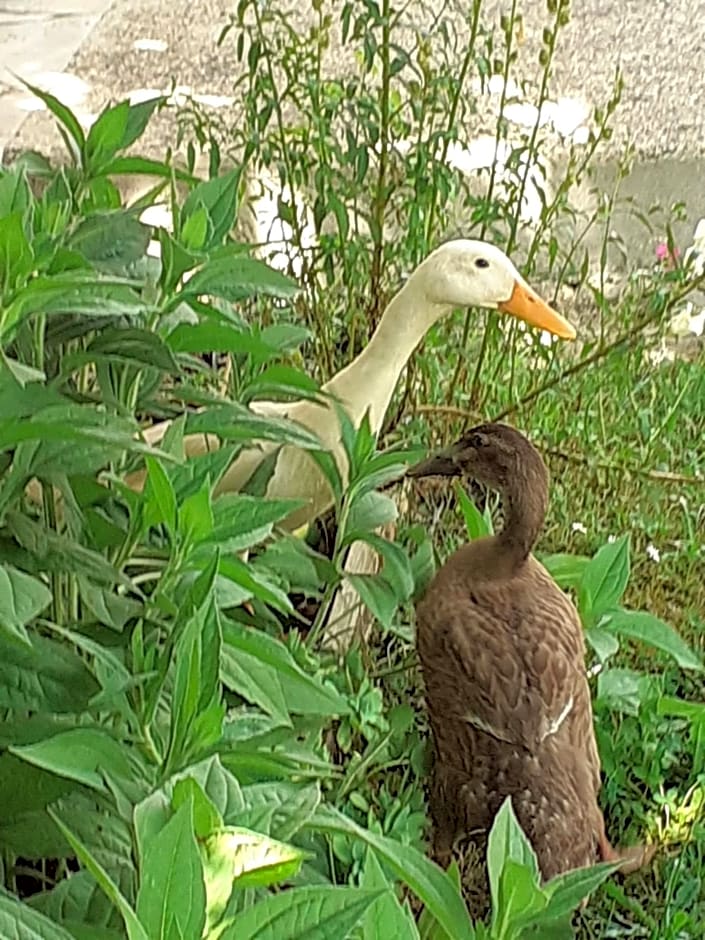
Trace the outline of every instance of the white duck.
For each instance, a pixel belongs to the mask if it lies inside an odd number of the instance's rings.
[[[482,241],[461,239],[442,244],[421,263],[390,302],[367,346],[353,361],[322,386],[324,393],[340,401],[357,427],[368,409],[372,432],[378,433],[401,372],[423,337],[436,322],[458,308],[480,307],[500,310],[559,337],[571,340],[577,335],[573,326],[544,302],[523,279],[507,256],[497,247]],[[315,518],[332,506],[333,497],[327,482],[310,456],[298,447],[283,447],[266,491],[269,498],[300,498],[307,504],[287,519],[287,527],[294,529]],[[334,456],[344,480],[348,472],[336,410],[329,404],[303,400],[294,402],[253,402],[250,408],[257,413],[291,419],[313,431]],[[274,443],[265,442],[238,455],[219,482],[215,494],[240,490],[263,459],[277,447]],[[217,436],[196,433],[185,438],[186,456],[197,456],[220,446]],[[170,423],[166,420],[143,432],[147,443],[158,444]],[[144,470],[129,476],[128,485],[140,490],[144,481]]]

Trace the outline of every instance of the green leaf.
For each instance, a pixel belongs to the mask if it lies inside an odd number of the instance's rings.
[[[109,271],[121,272],[144,256],[150,239],[150,230],[128,211],[121,209],[116,211],[96,213],[81,220],[71,236],[68,245],[79,253],[93,265]]]
[[[25,628],[27,624],[42,612],[52,600],[51,592],[42,582],[10,565],[0,565],[0,632],[4,632],[7,636],[30,646],[29,637]]]
[[[485,518],[479,511],[467,493],[465,486],[461,483],[456,481],[454,485],[455,494],[462,513],[469,539],[473,540],[491,535],[492,531]]]
[[[36,766],[76,781],[99,791],[108,792],[101,770],[112,775],[129,779],[131,775],[131,767],[122,744],[105,731],[95,728],[76,728],[27,746],[9,747],[10,752]]]
[[[624,536],[614,542],[604,545],[590,561],[585,570],[580,585],[578,595],[578,606],[585,626],[591,626],[597,623],[602,614],[616,606],[628,583],[630,569],[629,558],[629,536]]]
[[[42,636],[33,636],[31,647],[20,646],[14,643],[0,645],[0,709],[14,709],[18,712],[55,713],[81,712],[87,707],[90,700],[99,690],[99,686],[87,668],[84,660],[71,647]],[[0,607],[7,598],[0,588]]]
[[[447,875],[437,866],[412,846],[399,843],[392,839],[362,828],[338,811],[330,807],[320,807],[309,824],[312,829],[328,833],[349,836],[371,847],[392,871],[413,890],[424,903],[452,940],[472,940],[474,932],[462,898]]]
[[[384,576],[379,574],[372,575],[362,574],[347,574],[347,579],[353,587],[363,602],[369,609],[377,620],[386,628],[390,627],[398,605],[396,593],[390,586]]]
[[[536,856],[515,815],[510,797],[506,797],[494,820],[488,837],[487,854],[487,861],[493,912],[495,920],[502,912],[502,874],[508,860],[512,860],[526,867],[534,881],[538,884],[539,873]]]
[[[242,390],[240,394],[240,401],[247,402],[259,398],[269,399],[273,396],[282,395],[295,395],[299,399],[319,400],[320,385],[306,373],[289,365],[279,364],[274,364],[263,370],[261,374]]]
[[[126,126],[118,150],[126,149],[141,137],[155,109],[166,101],[166,96],[159,95],[155,97],[129,106]],[[165,170],[169,172],[170,168],[163,164]],[[118,172],[112,168],[109,172]],[[126,169],[120,172],[128,172]],[[138,157],[132,159],[142,159]]]
[[[603,664],[610,658],[618,652],[620,645],[616,636],[601,627],[590,627],[585,630],[585,638],[596,654]]]
[[[270,896],[235,916],[224,931],[217,935],[218,940],[301,940],[341,940],[349,935],[361,920],[367,910],[379,896],[380,892],[365,891],[357,887],[302,887]],[[462,940],[469,940],[467,933]]]
[[[271,534],[274,524],[287,518],[290,514],[303,505],[302,500],[267,500],[239,493],[227,493],[219,497],[213,504],[213,528],[203,549],[208,552],[212,551],[212,545],[218,545],[225,551],[234,553],[253,546],[262,541]]]
[[[146,457],[146,463],[148,472],[143,505],[143,525],[145,531],[152,526],[164,524],[172,537],[176,531],[177,517],[177,509],[176,498],[170,481],[161,463],[150,457]]]
[[[191,801],[193,808],[194,835],[200,840],[205,839],[223,827],[223,818],[213,803],[207,796],[196,780],[192,776],[187,776],[177,780],[173,788],[172,806],[175,811],[183,804]]]
[[[393,884],[387,879],[375,853],[369,849],[366,854],[361,887],[370,890],[383,890],[383,894],[374,902],[365,915],[362,927],[362,940],[418,940],[419,934],[416,925],[407,905],[402,905],[395,894]]]
[[[186,429],[189,434],[196,433],[215,434],[226,440],[240,440],[250,442],[256,439],[294,444],[305,449],[316,450],[321,448],[321,442],[314,433],[292,421],[258,415],[243,406],[232,403],[227,405],[212,406],[203,412],[189,416]]]
[[[0,891],[0,935],[7,940],[74,940],[73,936],[62,927],[38,912],[3,891]]]
[[[648,696],[651,690],[651,684],[650,677],[644,674],[633,670],[621,668],[604,669],[598,674],[597,685],[597,701],[619,712],[636,716],[642,703]]]
[[[62,134],[72,156],[78,161],[85,148],[85,135],[78,120],[68,107],[62,104],[56,97],[21,79],[19,80],[37,97],[45,104],[48,109],[58,120],[69,136]]]
[[[250,784],[241,790],[245,806],[232,821],[241,826],[284,840],[290,839],[307,823],[320,803],[321,795],[318,783],[305,785],[283,781]]]
[[[299,849],[254,831],[240,827],[228,826],[208,837],[204,842],[205,872],[226,869],[229,887],[235,882],[238,888],[267,886],[290,880],[299,872],[302,863],[307,854]]]
[[[671,626],[648,612],[633,611],[622,609],[608,612],[605,627],[619,636],[636,640],[656,648],[671,656],[681,668],[703,671],[703,663],[694,651]]]
[[[539,560],[544,566],[551,576],[562,589],[570,588],[577,589],[590,562],[589,558],[585,556],[565,554],[538,555]]]
[[[181,236],[181,240],[184,247],[190,252],[198,252],[203,248],[207,237],[209,220],[208,211],[202,206],[187,218],[182,227]]]
[[[588,896],[614,872],[618,866],[613,864],[602,864],[574,870],[555,877],[544,886],[543,890],[548,899],[548,903],[542,916],[548,919],[556,919],[573,913],[584,898]]]
[[[350,532],[370,532],[383,525],[396,521],[398,514],[396,503],[389,497],[374,490],[365,494],[355,501],[348,511],[347,527]]]
[[[150,940],[183,940],[201,937],[205,922],[206,893],[200,853],[193,832],[191,802],[182,805],[169,821],[147,846],[140,872],[140,885],[137,897],[137,914]]]
[[[168,758],[168,763],[171,768],[176,762],[190,759],[195,752],[205,750],[215,745],[220,738],[224,708],[221,702],[219,671],[221,643],[221,626],[217,608],[211,595],[188,622],[175,646],[175,676],[171,707],[171,728]]]
[[[4,217],[0,217],[0,294],[11,292],[18,285],[24,282],[34,266],[34,253],[25,233],[22,213],[16,212]]]
[[[167,345],[152,331],[139,328],[125,327],[123,328],[108,328],[101,330],[87,346],[86,355],[89,361],[105,361],[151,367],[164,372],[176,374],[179,370],[179,365]]]
[[[237,205],[238,188],[242,169],[237,168],[224,175],[200,183],[193,188],[185,200],[181,210],[182,218],[186,224],[182,230],[182,238],[186,246],[185,230],[191,220],[200,212],[210,221],[210,231],[208,240],[195,247],[206,251],[221,245],[235,224]]]
[[[65,924],[71,929],[74,940],[118,940],[125,935],[117,929],[120,923],[120,918],[110,902],[101,891],[92,875],[86,871],[79,871],[60,881],[52,889],[31,896],[27,902],[31,907],[50,919],[55,924]],[[81,932],[82,926],[86,932]]]
[[[206,262],[183,287],[182,292],[185,298],[203,294],[218,297],[231,303],[262,295],[285,299],[292,297],[301,290],[295,282],[260,261],[240,255],[236,255]]]
[[[84,845],[52,810],[48,810],[50,816],[71,846],[82,865],[91,873],[104,892],[120,912],[125,923],[129,940],[155,940],[147,934],[137,918],[135,913],[114,882],[103,867],[88,850]]]
[[[118,156],[102,167],[102,173],[106,175],[121,175],[132,174],[154,176],[170,179],[174,177],[178,180],[190,184],[196,183],[197,179],[188,173],[161,161],[138,156]],[[131,126],[128,121],[128,135]]]
[[[97,173],[104,164],[112,158],[121,147],[126,134],[129,111],[129,103],[125,100],[114,106],[107,106],[98,117],[89,130],[85,147],[85,164],[90,173]]]
[[[227,667],[228,657],[233,657],[247,670],[257,662],[266,667],[272,682],[279,684],[288,713],[304,715],[342,716],[349,713],[349,705],[333,686],[305,673],[295,661],[282,642],[260,631],[245,627],[230,621],[224,628],[224,641],[222,667],[224,673],[223,682],[228,686]]]
[[[194,803],[194,823],[199,837],[215,813],[226,822],[237,817],[245,808],[241,789],[235,777],[223,767],[218,756],[214,755],[176,774],[167,781],[163,787],[152,793],[134,808],[134,825],[139,859],[143,859],[148,846],[171,818],[173,809],[178,808],[180,797],[176,794],[194,792],[194,782],[204,798],[200,807],[198,799]],[[181,790],[184,783],[189,787],[187,791]]]
[[[168,336],[166,340],[171,349],[177,352],[199,354],[206,352],[230,353],[234,355],[257,355],[268,358],[273,354],[272,350],[258,339],[229,321],[208,320],[197,324],[183,323],[177,326]]]
[[[492,929],[494,935],[500,938],[516,936],[518,927],[532,918],[540,917],[546,905],[546,899],[538,883],[536,876],[527,865],[517,861],[513,858],[506,858],[501,872],[499,888],[499,906],[493,909]]]
[[[28,172],[33,173],[29,165],[36,155],[29,152],[18,158],[14,163],[12,167],[0,173],[0,218],[6,217],[16,212],[24,213],[33,200],[32,193],[27,178]]]

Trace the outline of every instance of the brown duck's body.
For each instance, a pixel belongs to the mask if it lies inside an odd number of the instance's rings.
[[[575,608],[530,552],[541,528],[547,501],[547,472],[537,452],[518,432],[501,425],[485,425],[470,432],[447,452],[412,469],[411,476],[465,473],[503,492],[506,525],[500,535],[475,541],[458,550],[440,569],[417,608],[417,643],[433,737],[433,764],[430,793],[436,856],[446,862],[456,837],[488,830],[503,800],[510,795],[518,819],[534,848],[545,880],[569,869],[619,857],[607,841],[598,800],[600,769],[584,656],[582,628]]]

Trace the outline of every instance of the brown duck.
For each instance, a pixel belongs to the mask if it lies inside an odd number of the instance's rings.
[[[456,837],[487,831],[504,798],[510,795],[520,824],[534,847],[543,878],[547,880],[564,871],[600,861],[622,861],[622,871],[634,870],[652,856],[653,847],[615,851],[608,841],[598,801],[600,766],[584,659],[585,651],[581,624],[574,606],[531,553],[543,524],[548,498],[548,473],[540,455],[524,436],[507,425],[487,424],[472,429],[448,449],[410,469],[410,477],[435,475],[468,477],[501,492],[505,526],[498,535],[473,541],[456,551],[439,570],[417,608],[417,646],[423,674],[434,745],[430,806],[434,830],[434,852],[439,862],[447,862]]]

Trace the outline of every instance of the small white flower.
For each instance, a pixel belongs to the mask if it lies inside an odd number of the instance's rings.
[[[572,522],[571,528],[573,532],[577,532],[583,534],[587,534],[587,530],[583,523],[579,522]]]
[[[610,544],[615,542],[616,540],[616,536],[612,535],[609,535],[607,539],[607,542],[610,543]]]
[[[646,553],[649,558],[656,563],[659,563],[661,558],[659,549],[651,543],[649,543],[646,548]]]

